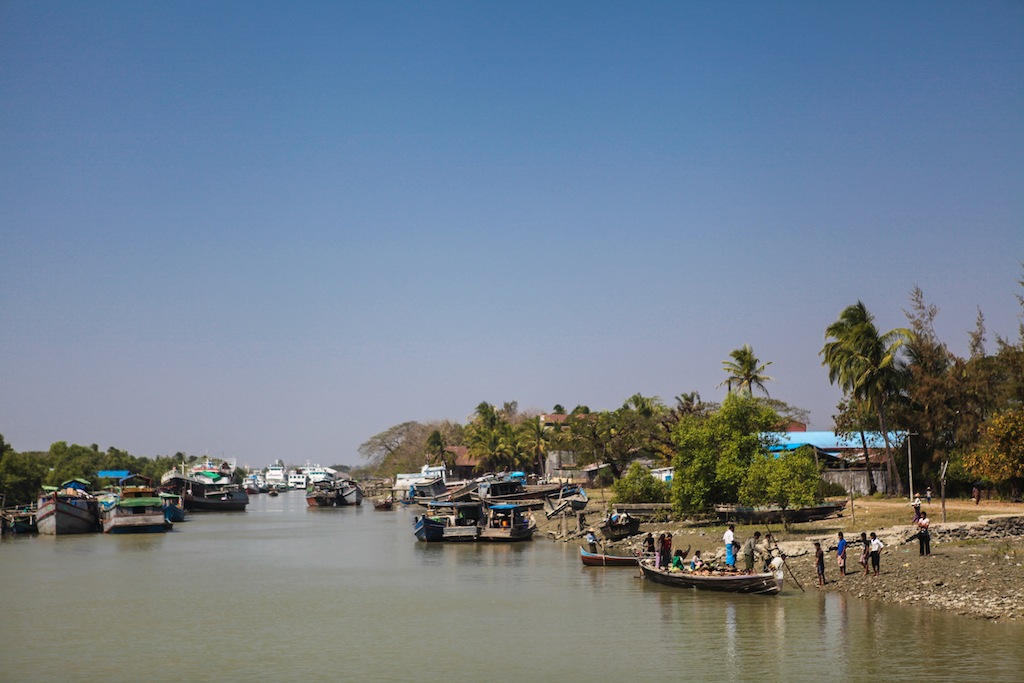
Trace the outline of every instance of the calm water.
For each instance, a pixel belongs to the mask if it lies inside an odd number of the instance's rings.
[[[553,681],[702,679],[712,681],[879,681],[1024,680],[1024,628],[810,591],[804,595],[791,586],[777,597],[715,595],[658,587],[639,580],[635,568],[582,568],[574,545],[546,540],[507,545],[418,544],[410,531],[416,509],[378,512],[371,507],[310,510],[300,493],[254,497],[246,513],[194,515],[167,535],[6,538],[0,545],[0,590],[4,628],[0,644],[0,682],[49,680],[88,671],[84,679],[116,682],[242,679],[281,681],[343,680]]]

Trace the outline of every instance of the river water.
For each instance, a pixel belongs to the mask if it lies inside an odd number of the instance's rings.
[[[301,493],[253,497],[247,512],[195,514],[168,534],[127,536],[6,537],[0,545],[0,591],[4,629],[0,641],[0,682],[9,683],[79,677],[107,682],[240,680],[497,681],[671,680],[753,681],[1024,681],[1024,626],[973,620],[936,611],[865,601],[849,596],[788,588],[776,597],[707,594],[662,587],[638,579],[636,568],[582,568],[575,545],[541,539],[519,544],[422,544],[411,533],[416,508],[377,513],[369,503],[360,508],[308,509]]]

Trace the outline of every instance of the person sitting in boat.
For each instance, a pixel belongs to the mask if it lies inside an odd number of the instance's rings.
[[[690,568],[693,572],[704,568],[705,565],[702,559],[700,550],[696,550],[690,564]]]
[[[597,553],[597,538],[594,529],[590,528],[587,532],[585,539],[588,545],[590,553]]]
[[[685,570],[685,553],[680,549],[676,549],[675,551],[669,568],[675,570]]]

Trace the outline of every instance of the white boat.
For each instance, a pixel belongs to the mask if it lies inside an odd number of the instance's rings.
[[[287,476],[285,468],[283,466],[273,465],[266,468],[265,479],[268,487],[273,486],[284,487],[287,483]]]
[[[337,477],[338,471],[331,468],[325,467],[318,464],[311,464],[308,460],[306,466],[299,469],[307,475],[308,483],[311,484],[324,481],[334,481]]]
[[[295,489],[300,489],[304,490],[307,488],[309,481],[308,476],[301,469],[290,471],[288,474],[287,487]]]

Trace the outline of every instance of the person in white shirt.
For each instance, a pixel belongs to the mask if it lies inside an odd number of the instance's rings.
[[[731,569],[735,569],[735,545],[734,526],[733,524],[729,524],[727,529],[723,535],[723,541],[725,545],[726,553],[726,565]]]
[[[884,545],[876,536],[875,532],[871,532],[870,537],[870,559],[874,577],[879,575],[880,561],[880,552]]]

